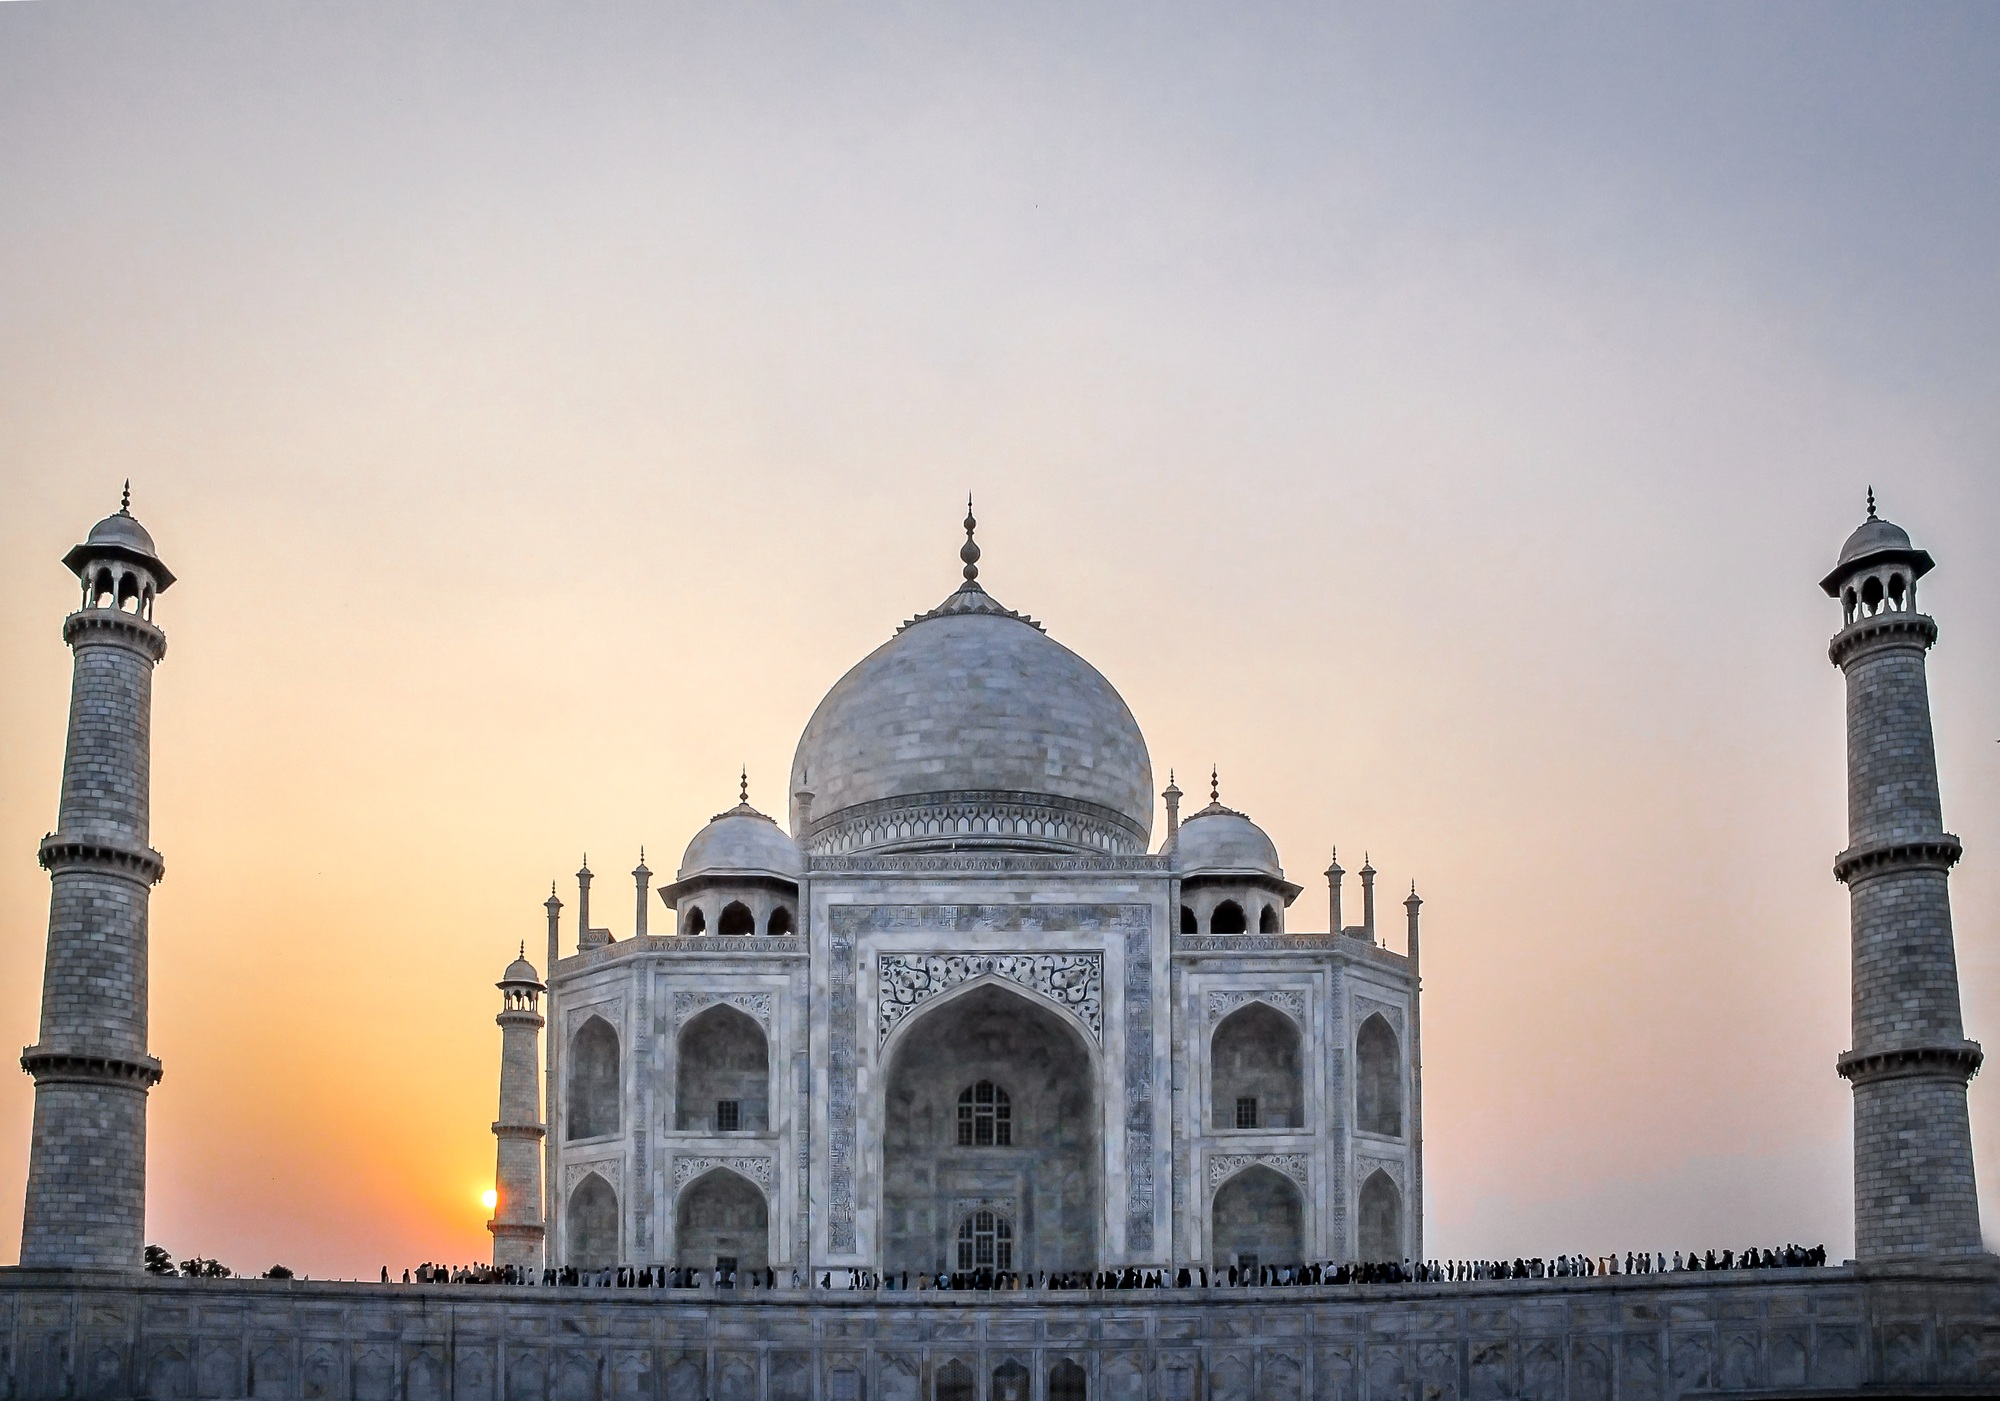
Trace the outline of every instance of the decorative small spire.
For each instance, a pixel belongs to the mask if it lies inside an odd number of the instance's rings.
[[[1877,515],[1875,496],[1871,483],[1867,491],[1867,514],[1869,519],[1875,519]]]
[[[740,775],[739,803],[748,805],[747,771],[747,764],[742,767]]]
[[[977,523],[973,511],[973,498],[969,491],[968,496],[967,514],[963,523],[967,538],[959,553],[964,565],[963,576],[968,584],[975,584],[979,573],[977,563],[981,556],[981,552],[974,538]]]
[[[129,515],[130,492],[130,480],[128,476],[124,483],[119,514],[124,515]]]
[[[523,939],[519,946],[518,958],[524,960],[525,958],[525,942]]]
[[[1212,766],[1211,779],[1211,802],[1219,804],[1219,766]]]

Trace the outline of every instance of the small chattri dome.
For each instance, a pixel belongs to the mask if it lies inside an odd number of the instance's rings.
[[[804,860],[798,845],[771,818],[751,806],[746,798],[733,808],[712,818],[687,846],[676,877],[677,883],[703,874],[724,872],[769,874],[795,881],[803,872]]]
[[[131,514],[129,508],[130,491],[128,482],[120,510],[96,523],[89,532],[84,543],[75,546],[64,556],[63,563],[80,577],[87,562],[93,560],[120,559],[143,566],[153,575],[159,591],[164,592],[174,581],[175,576],[160,559],[150,533]]]
[[[1214,802],[1187,818],[1180,826],[1174,849],[1177,864],[1183,872],[1231,872],[1254,873],[1282,879],[1283,875],[1275,845],[1261,827],[1244,814]]]
[[[523,957],[519,957],[508,965],[502,980],[502,984],[533,984],[540,987],[539,975],[534,965]]]
[[[1867,499],[1868,517],[1846,539],[1833,569],[1822,581],[1822,588],[1830,597],[1839,597],[1842,581],[1870,565],[1901,563],[1909,566],[1912,578],[1920,578],[1935,566],[1928,552],[1915,547],[1906,530],[1876,514],[1874,495],[1871,487]]]

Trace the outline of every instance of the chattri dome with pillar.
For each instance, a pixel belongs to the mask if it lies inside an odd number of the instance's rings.
[[[675,879],[659,889],[673,932],[618,938],[591,923],[588,868],[579,873],[577,930],[565,947],[559,900],[550,903],[546,1258],[552,1263],[866,1269],[912,1273],[1408,1259],[1422,1253],[1421,1116],[1416,901],[1395,951],[1375,930],[1372,866],[1362,872],[1367,917],[1342,929],[1336,865],[1322,931],[1301,930],[1277,848],[1250,817],[1223,804],[1212,772],[1209,806],[1181,821],[1178,785],[1169,782],[1158,841],[1152,758],[1131,707],[1101,670],[986,590],[969,502],[956,587],[941,603],[906,620],[830,688],[804,727],[788,778],[789,833],[752,803],[752,781],[690,840]]]

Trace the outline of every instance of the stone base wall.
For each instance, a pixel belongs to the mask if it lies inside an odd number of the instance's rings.
[[[1452,1285],[981,1295],[787,1291],[638,1291],[159,1279],[78,1272],[0,1270],[0,1390],[17,1398],[249,1397],[416,1401],[931,1401],[940,1371],[969,1369],[977,1401],[1047,1401],[1050,1372],[1071,1362],[1083,1368],[1088,1397],[1114,1401],[1384,1401],[1388,1398],[1534,1398],[1538,1401],[1628,1401],[1699,1396],[2000,1395],[2000,1260],[1991,1257],[1918,1265]]]

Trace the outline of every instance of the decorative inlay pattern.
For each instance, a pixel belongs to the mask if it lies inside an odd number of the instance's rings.
[[[877,1021],[878,1045],[884,1044],[897,1026],[924,1002],[956,986],[989,975],[1012,981],[1069,1011],[1085,1024],[1093,1040],[1102,1041],[1102,954],[1040,954],[1026,953],[970,954],[878,954]]]
[[[563,1194],[565,1201],[571,1196],[584,1177],[593,1174],[601,1177],[616,1190],[621,1189],[623,1173],[621,1160],[614,1158],[565,1164]]]
[[[754,1018],[769,1032],[773,1005],[770,993],[729,993],[684,990],[676,992],[674,1002],[674,1016],[676,1023],[684,1021],[695,1011],[717,1004],[725,1004],[738,1008]]]
[[[846,908],[832,910],[828,978],[830,990],[829,1029],[828,1244],[829,1254],[852,1254],[856,1248],[854,1169],[855,1171],[858,1013],[856,1002],[855,920]]]
[[[1353,1000],[1357,1026],[1373,1015],[1381,1015],[1395,1033],[1400,1045],[1404,1039],[1404,1010],[1397,1005],[1356,992]]]
[[[1142,1258],[1154,1248],[1154,1149],[1152,978],[1150,906],[1125,907],[1124,992],[1127,1204],[1126,1250]]]
[[[1308,1185],[1309,1157],[1303,1153],[1272,1153],[1249,1155],[1219,1155],[1208,1158],[1209,1191],[1213,1192],[1232,1176],[1251,1166],[1266,1166],[1289,1177],[1303,1187]]]
[[[624,1036],[624,999],[621,995],[563,1009],[565,1037],[573,1038],[586,1022],[594,1016],[603,1018],[619,1036],[622,1043]]]
[[[1401,1194],[1405,1187],[1404,1165],[1400,1159],[1383,1158],[1361,1155],[1356,1156],[1356,1177],[1362,1184],[1377,1170],[1385,1171]]]
[[[1213,1022],[1251,1001],[1261,1001],[1288,1015],[1303,1028],[1306,1022],[1306,996],[1302,991],[1285,989],[1250,991],[1210,991],[1206,1003],[1208,1019]]]
[[[674,1187],[677,1192],[693,1179],[716,1168],[724,1168],[735,1172],[752,1181],[768,1193],[772,1186],[775,1175],[775,1162],[770,1156],[678,1156],[674,1158],[672,1174]]]
[[[1401,963],[1405,957],[1381,946],[1343,935],[1321,934],[1246,934],[1202,935],[1179,934],[1174,936],[1173,949],[1180,953],[1222,953],[1344,949],[1358,954],[1389,958]]]

